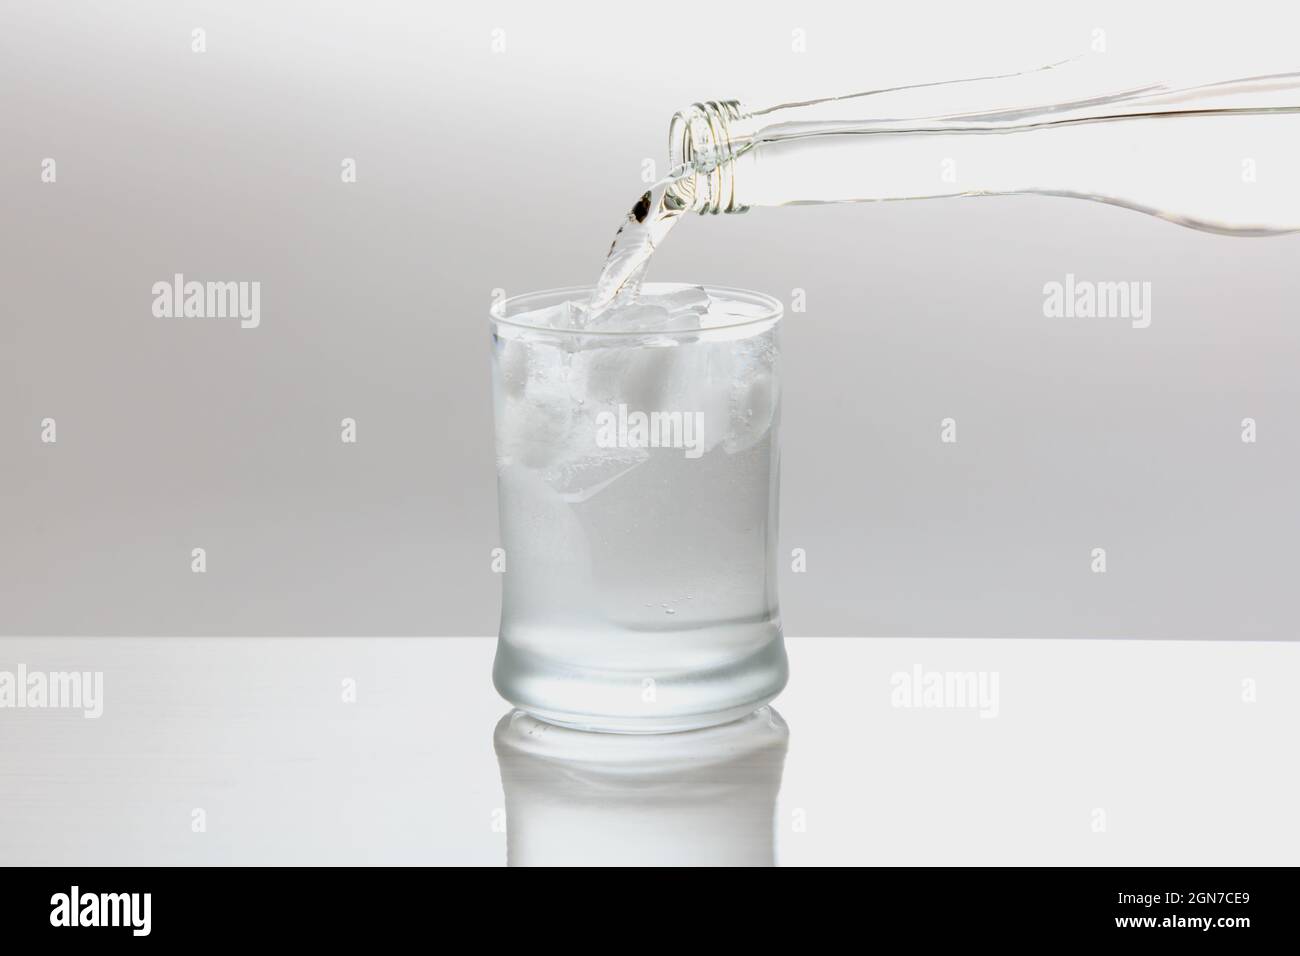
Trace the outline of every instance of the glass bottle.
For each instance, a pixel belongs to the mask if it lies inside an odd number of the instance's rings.
[[[1134,209],[1194,228],[1233,235],[1273,235],[1300,230],[1300,73],[1285,73],[1220,82],[1152,83],[1103,94],[1077,92],[1087,72],[1050,67],[1026,73],[887,89],[753,109],[733,99],[698,103],[674,116],[670,130],[671,161],[678,174],[668,187],[666,206],[672,210],[730,214],[761,206],[1024,194],[1083,198]]]

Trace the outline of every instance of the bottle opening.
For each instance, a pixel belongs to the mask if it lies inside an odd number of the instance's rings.
[[[700,102],[674,115],[670,124],[669,139],[670,166],[675,169],[686,166],[694,169],[695,175],[685,179],[675,193],[689,209],[702,213],[741,212],[747,208],[736,201],[734,186],[734,158],[739,146],[733,138],[732,124],[744,115],[739,103],[733,100]]]

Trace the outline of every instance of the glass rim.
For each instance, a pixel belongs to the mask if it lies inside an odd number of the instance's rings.
[[[517,294],[495,301],[489,309],[489,317],[492,322],[530,331],[561,336],[610,337],[638,337],[670,335],[700,335],[765,323],[773,323],[784,317],[784,306],[779,300],[765,293],[735,287],[712,285],[701,285],[710,296],[762,307],[765,311],[759,315],[741,318],[721,325],[707,326],[697,330],[593,330],[573,328],[559,328],[514,321],[505,314],[510,308],[529,302],[542,302],[547,299],[558,301],[588,298],[593,286],[570,286]],[[679,287],[692,285],[691,283],[649,282],[642,287],[651,291],[659,286]]]

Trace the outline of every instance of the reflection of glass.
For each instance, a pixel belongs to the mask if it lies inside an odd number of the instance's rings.
[[[542,323],[563,321],[574,301],[585,302],[591,290],[570,289],[519,296],[499,302],[492,311],[494,399],[501,530],[506,560],[501,625],[493,681],[510,703],[554,723],[596,730],[631,732],[681,731],[734,720],[775,698],[787,679],[776,589],[780,302],[758,293],[649,284],[644,291],[662,303],[702,298],[702,312],[659,331],[603,331]]]
[[[507,714],[497,725],[494,739],[505,795],[507,819],[507,863],[512,866],[597,865],[679,865],[768,866],[775,865],[775,806],[788,744],[788,728],[777,712],[765,707],[738,721],[705,729],[667,735],[613,735],[584,732],[543,723],[518,710]]]

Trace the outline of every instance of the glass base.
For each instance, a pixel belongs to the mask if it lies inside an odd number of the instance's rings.
[[[751,625],[748,653],[730,660],[711,660],[708,667],[691,667],[673,671],[650,667],[597,668],[576,666],[571,661],[529,650],[507,635],[499,640],[493,675],[497,691],[514,706],[545,722],[580,730],[626,734],[674,733],[724,724],[742,718],[773,700],[785,686],[789,670],[779,625],[764,624],[764,639],[755,651]]]

